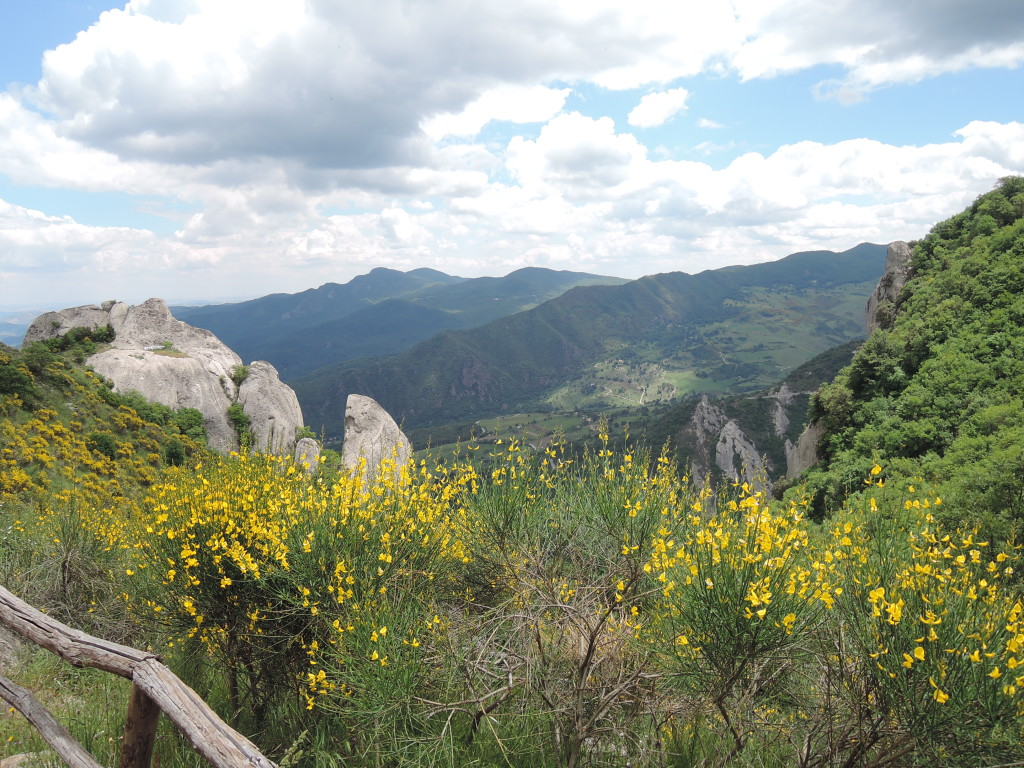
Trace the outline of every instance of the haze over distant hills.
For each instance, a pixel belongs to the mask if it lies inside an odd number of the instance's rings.
[[[703,272],[699,274],[667,273],[620,284],[577,287],[536,307],[471,330],[447,330],[401,354],[374,360],[355,360],[324,368],[289,382],[299,395],[308,424],[330,438],[341,433],[346,395],[355,392],[372,396],[407,426],[422,426],[512,412],[530,407],[569,408],[585,405],[600,409],[629,398],[636,404],[667,402],[690,393],[752,391],[774,383],[799,364],[830,347],[864,336],[864,305],[884,269],[885,245],[862,244],[845,252],[818,251],[795,254],[775,262]]]
[[[331,283],[296,294],[276,294],[241,303],[195,307],[172,307],[176,318],[211,331],[245,359],[267,359],[275,365],[284,379],[299,376],[321,367],[359,357],[381,356],[400,352],[443,331],[477,327],[498,318],[528,309],[579,285],[622,284],[624,279],[583,273],[526,267],[503,277],[461,278],[427,268],[404,272],[379,267],[344,284]]]

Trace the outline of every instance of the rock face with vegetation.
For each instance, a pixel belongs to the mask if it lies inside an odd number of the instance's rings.
[[[849,360],[860,341],[854,341],[824,352],[798,367],[778,386],[752,394],[727,397],[702,396],[665,409],[657,410],[631,424],[632,434],[641,435],[648,446],[656,451],[667,445],[681,465],[689,467],[692,476],[700,482],[709,476],[714,484],[724,479],[746,481],[769,489],[782,479],[797,475],[809,466],[805,455],[814,448],[801,441],[811,395],[821,384],[832,379]]]
[[[112,382],[118,392],[136,391],[150,400],[175,409],[194,408],[203,414],[209,446],[223,452],[239,447],[240,438],[258,448],[276,453],[292,452],[297,429],[302,426],[302,413],[293,391],[281,382],[270,363],[259,362],[243,367],[241,358],[209,332],[174,319],[162,299],[153,298],[133,307],[121,302],[106,302],[100,306],[81,307],[41,316],[33,323],[26,336],[26,343],[61,336],[73,327],[103,328],[109,326],[115,335],[108,347],[87,358],[94,370]],[[240,416],[230,417],[229,411],[237,402],[248,424]]]
[[[756,448],[737,423],[720,408],[712,404],[706,395],[700,399],[684,432],[692,439],[696,449],[691,458],[692,476],[699,482],[711,475],[713,468],[732,480],[741,479],[750,483],[762,474],[763,462]]]
[[[885,271],[867,305],[866,314],[867,330],[869,334],[891,321],[896,302],[903,287],[909,277],[912,254],[910,246],[903,241],[896,241],[888,246]]]
[[[238,400],[249,417],[256,447],[278,455],[287,455],[296,444],[296,432],[302,425],[302,415],[295,393],[281,381],[274,366],[265,361],[255,361],[249,367],[249,372],[238,388]]]

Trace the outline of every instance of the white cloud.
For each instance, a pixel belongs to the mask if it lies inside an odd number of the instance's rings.
[[[505,121],[521,124],[546,122],[561,110],[571,90],[567,88],[555,89],[538,85],[532,86],[504,85],[487,91],[457,114],[448,113],[434,116],[425,120],[422,127],[425,134],[434,141],[449,136],[470,137],[476,135],[490,121]]]
[[[156,196],[181,216],[173,235],[162,237],[140,229],[99,227],[6,204],[0,211],[0,261],[5,292],[16,285],[85,287],[89,274],[184,293],[199,283],[221,294],[297,290],[378,266],[430,266],[462,274],[533,263],[629,274],[774,258],[804,247],[845,248],[860,240],[916,236],[1006,174],[1024,171],[1024,130],[1020,123],[968,122],[948,141],[922,146],[896,146],[864,138],[830,144],[806,141],[797,131],[784,143],[716,165],[672,160],[673,147],[653,151],[600,111],[608,89],[648,91],[626,118],[635,128],[662,125],[705,94],[678,79],[701,73],[751,80],[826,64],[839,72],[817,86],[817,94],[850,102],[870,97],[871,89],[973,67],[1012,67],[1024,64],[1024,6],[1016,0],[893,2],[886,0],[707,0],[697,5],[648,0],[525,0],[515,4],[396,0],[342,4],[321,0],[133,0],[46,56],[40,83],[0,93],[0,171],[13,185]],[[704,143],[696,149],[725,158],[734,145]],[[730,117],[728,142],[739,140],[741,121]],[[699,140],[680,130],[680,147]],[[702,117],[699,128],[723,127]]]
[[[686,102],[690,93],[684,88],[676,88],[671,90],[646,94],[639,103],[629,114],[627,120],[630,125],[643,128],[655,127],[663,124],[673,117],[686,109]]]
[[[895,3],[885,0],[836,0],[826,3],[815,0],[787,0],[758,10],[750,0],[738,9],[742,20],[746,21],[746,41],[731,54],[732,65],[746,79],[800,70],[819,64],[838,64],[846,70],[846,77],[822,83],[818,93],[847,102],[856,101],[875,88],[900,83],[913,83],[945,73],[992,67],[1017,67],[1024,64],[1024,6],[1015,0],[981,0],[970,4],[957,0],[935,0]]]

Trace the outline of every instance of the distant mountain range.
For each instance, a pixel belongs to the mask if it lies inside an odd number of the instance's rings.
[[[776,383],[798,365],[829,348],[864,336],[864,305],[884,269],[886,246],[865,243],[842,253],[818,251],[795,254],[775,262],[689,274],[668,272],[621,284],[576,287],[536,307],[469,330],[446,330],[398,355],[331,365],[289,382],[299,395],[307,425],[331,438],[343,433],[344,403],[351,392],[371,396],[408,427],[447,423],[534,408],[604,407],[631,400],[638,405],[670,401],[688,394],[754,391]]]
[[[534,268],[523,268],[503,277],[461,278],[427,268],[404,272],[379,267],[344,284],[331,283],[296,294],[276,294],[241,303],[190,307],[171,307],[176,318],[213,332],[245,360],[262,359],[272,362],[285,379],[301,376],[322,367],[360,357],[373,357],[398,353],[445,330],[472,328],[535,306],[578,285],[623,284],[623,279],[583,273]]]

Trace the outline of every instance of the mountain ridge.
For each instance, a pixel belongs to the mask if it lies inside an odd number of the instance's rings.
[[[465,331],[445,331],[399,355],[378,359],[351,361],[291,381],[313,429],[325,429],[329,437],[337,431],[336,407],[350,391],[371,395],[398,419],[413,425],[442,422],[446,416],[476,417],[518,407],[576,374],[606,353],[635,354],[637,345],[650,344],[652,356],[670,352],[680,356],[679,369],[693,362],[689,345],[698,339],[707,346],[699,330],[747,313],[749,301],[737,291],[771,292],[781,285],[791,285],[804,297],[819,297],[855,284],[860,287],[854,310],[829,316],[818,338],[803,339],[808,353],[780,366],[791,367],[832,345],[863,335],[864,303],[883,270],[885,246],[864,243],[839,254],[825,251],[802,252],[775,262],[697,273],[662,273],[615,286],[577,287],[532,309]],[[778,380],[764,378],[781,354],[778,350],[753,350],[770,360],[766,364],[723,360],[722,365],[734,368],[733,378],[747,371],[762,378],[749,382],[749,389]],[[763,310],[788,323],[800,315],[804,336],[813,336],[810,312],[766,305]],[[828,314],[832,298],[814,311]],[[713,363],[721,352],[709,349],[705,352]]]
[[[624,279],[528,266],[501,277],[460,278],[426,268],[403,272],[380,267],[345,284],[331,283],[296,294],[276,294],[240,304],[193,308],[171,308],[177,317],[213,331],[245,359],[266,359],[272,362],[286,379],[309,373],[316,368],[371,353],[375,356],[396,353],[447,329],[476,327],[500,317],[531,308],[578,284],[623,283]]]

